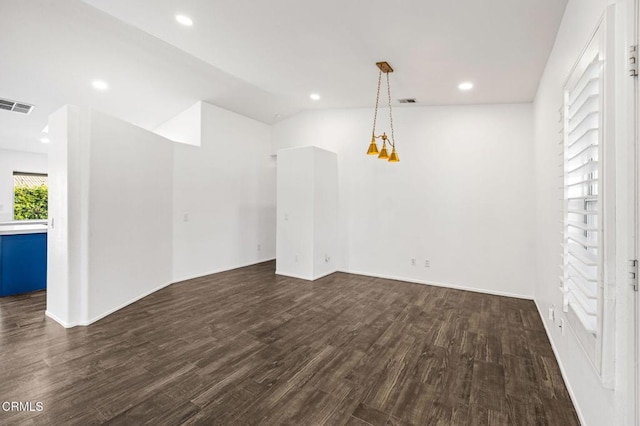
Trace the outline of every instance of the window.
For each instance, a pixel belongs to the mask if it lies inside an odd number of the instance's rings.
[[[597,337],[598,301],[598,287],[601,265],[599,241],[598,235],[602,229],[599,212],[603,211],[598,191],[599,178],[600,134],[600,97],[602,62],[597,54],[591,61],[574,86],[566,92],[565,108],[566,139],[564,168],[565,184],[565,222],[566,266],[565,275],[567,287],[568,306],[572,309],[589,335],[589,339]]]
[[[48,216],[48,191],[47,174],[13,172],[14,188],[14,220],[46,220]]]
[[[614,216],[614,191],[607,191],[614,183],[613,168],[608,162],[613,161],[611,135],[608,118],[613,92],[607,86],[609,72],[605,60],[605,22],[598,29],[573,70],[565,86],[562,114],[563,132],[564,219],[563,240],[564,256],[562,286],[564,294],[564,309],[567,322],[605,384],[612,385],[613,379],[611,364],[613,345],[606,339],[612,337],[613,333],[607,331],[613,325],[613,283],[608,283],[609,275],[606,260],[614,256],[614,228],[610,223]]]

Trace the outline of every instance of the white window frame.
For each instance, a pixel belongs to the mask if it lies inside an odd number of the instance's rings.
[[[611,5],[568,77],[563,89],[563,168],[564,190],[563,265],[562,288],[564,295],[564,304],[563,309],[570,328],[606,387],[614,388],[615,288],[615,199],[614,104],[615,82],[613,73],[614,69],[614,11]],[[569,282],[569,265],[576,262],[570,259],[568,248],[570,232],[569,217],[575,219],[576,215],[569,212],[570,203],[568,197],[569,169],[575,169],[575,163],[569,168],[569,117],[569,93],[574,89],[590,66],[596,61],[601,62],[598,103],[598,136],[597,193],[597,310],[595,328],[595,333],[589,332],[573,308],[571,289],[577,294],[576,287]]]

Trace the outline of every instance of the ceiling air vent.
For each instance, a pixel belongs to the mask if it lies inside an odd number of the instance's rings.
[[[399,99],[398,102],[404,104],[414,104],[416,103],[416,99],[414,98],[402,98],[404,99]]]
[[[16,112],[25,114],[29,114],[35,106],[29,104],[18,102],[0,98],[0,110],[4,110]]]

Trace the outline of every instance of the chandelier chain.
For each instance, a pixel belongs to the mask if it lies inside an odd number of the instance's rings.
[[[377,87],[377,91],[375,107],[374,116],[373,126],[372,135],[376,136],[375,135],[375,131],[377,119],[377,115],[379,102],[380,92],[382,73],[380,69],[379,76]]]
[[[389,77],[389,73],[386,73],[387,81],[388,103],[390,119],[391,137],[391,138],[390,142],[391,146],[395,148],[395,141],[394,132],[393,121],[392,112],[391,97],[390,86]]]

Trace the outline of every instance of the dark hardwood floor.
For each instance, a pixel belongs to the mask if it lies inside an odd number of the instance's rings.
[[[265,425],[572,425],[579,424],[540,318],[531,301],[338,273],[313,282],[274,276],[274,261],[174,284],[90,326],[65,329],[44,316],[45,296],[44,292],[0,299],[0,401],[42,401],[43,412],[0,412],[0,424],[49,424],[53,425],[132,424],[171,425],[184,424]]]

